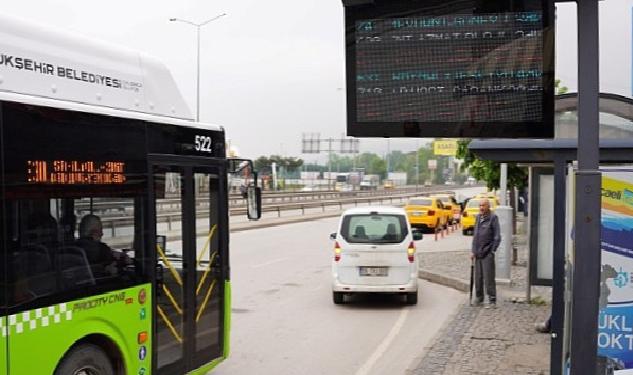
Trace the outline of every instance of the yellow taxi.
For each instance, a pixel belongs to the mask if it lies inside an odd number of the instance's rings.
[[[415,197],[409,199],[407,203],[404,207],[411,226],[421,228],[432,230],[446,225],[446,216],[441,202],[438,198],[424,197]]]
[[[450,214],[448,220],[449,223],[456,223],[460,222],[461,216],[461,212],[462,210],[460,205],[454,196],[449,194],[438,194],[433,196],[440,199],[443,205],[445,210],[450,211]]]
[[[439,200],[445,219],[445,223],[444,227],[446,228],[447,226],[453,222],[453,208],[450,202],[447,198],[446,196],[440,195],[433,195],[431,198]],[[447,203],[444,203],[445,199]]]
[[[490,203],[490,207],[491,211],[494,211],[499,203],[496,198],[482,197],[477,197],[477,196],[469,200],[464,209],[462,213],[461,223],[462,227],[462,233],[465,235],[473,233],[475,224],[476,217],[479,213],[479,205],[483,198],[487,198]]]

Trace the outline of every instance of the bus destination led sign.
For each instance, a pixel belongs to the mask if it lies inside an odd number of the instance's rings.
[[[552,11],[547,1],[521,0],[514,2],[484,2],[394,1],[376,0],[373,4],[346,7],[347,53],[348,135],[358,136],[499,137],[551,137],[553,130],[553,44]]]
[[[105,185],[122,184],[126,182],[125,170],[126,166],[126,162],[116,161],[105,161],[101,162],[95,161],[59,160],[29,160],[27,163],[27,182],[39,184],[56,184],[79,185]]]

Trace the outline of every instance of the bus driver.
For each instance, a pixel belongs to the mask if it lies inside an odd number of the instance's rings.
[[[101,241],[103,234],[103,226],[100,218],[97,215],[89,214],[82,217],[79,227],[79,238],[75,244],[85,250],[86,256],[96,278],[103,277],[117,276],[118,272],[117,265],[117,260],[122,254],[115,253],[109,246]]]

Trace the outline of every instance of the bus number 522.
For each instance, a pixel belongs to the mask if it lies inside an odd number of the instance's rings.
[[[196,135],[195,138],[195,150],[198,151],[211,153],[212,152],[211,143],[212,145],[211,138],[212,137],[205,136]]]

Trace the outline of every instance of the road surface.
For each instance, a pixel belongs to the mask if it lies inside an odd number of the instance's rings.
[[[467,297],[460,292],[420,280],[419,302],[417,306],[405,306],[398,297],[384,296],[357,298],[352,304],[338,305],[332,304],[330,263],[333,256],[333,244],[328,235],[336,230],[338,217],[314,221],[242,232],[231,234],[231,268],[233,291],[233,307],[230,357],[214,371],[213,375],[292,374],[350,374],[355,375],[404,374],[407,368],[417,363],[425,347]],[[433,241],[430,235],[422,241]]]

